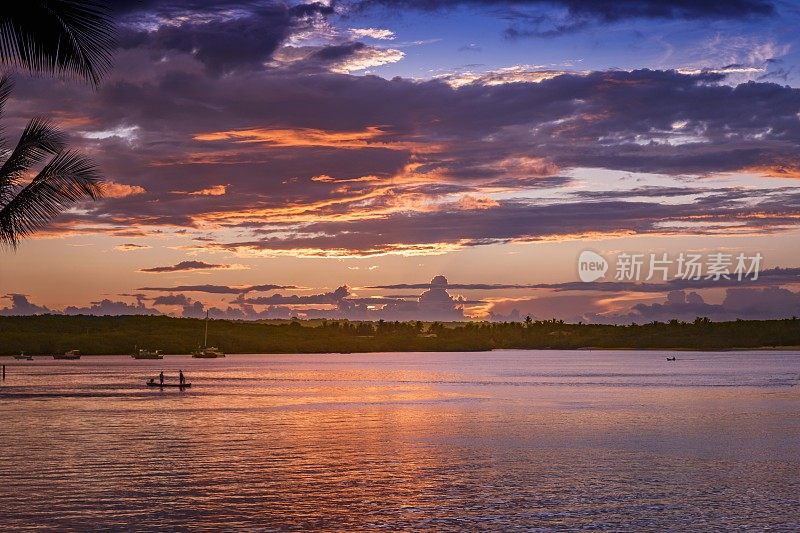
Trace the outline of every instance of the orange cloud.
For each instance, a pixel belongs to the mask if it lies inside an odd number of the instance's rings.
[[[762,176],[774,178],[781,178],[800,179],[800,165],[796,164],[777,164],[775,165],[759,166],[746,168],[742,171],[763,175]]]
[[[396,255],[408,257],[440,255],[459,250],[469,244],[465,241],[454,243],[423,243],[393,244],[371,249],[323,248],[310,248],[270,249],[247,245],[227,245],[213,244],[207,247],[222,249],[233,252],[241,257],[279,257],[284,256],[289,257],[353,259],[358,258]]]
[[[232,141],[238,143],[262,143],[277,147],[310,147],[363,148],[373,146],[392,147],[376,140],[386,134],[380,127],[369,127],[361,131],[338,132],[307,128],[301,129],[273,129],[259,128],[232,130],[195,134],[192,139],[200,141]]]
[[[336,179],[328,175],[323,174],[311,178],[312,181],[327,183],[334,183],[357,182],[369,182],[378,181],[382,178],[372,175],[362,176],[357,178],[345,179]]]
[[[489,209],[500,205],[497,201],[488,197],[479,197],[471,195],[465,195],[457,202],[456,206],[462,210],[474,210]]]
[[[199,196],[218,196],[225,195],[227,191],[227,185],[216,185],[211,187],[187,193],[190,195]]]
[[[146,191],[143,187],[136,185],[130,185],[113,182],[106,182],[103,187],[104,195],[107,198],[123,198],[129,196],[137,195],[145,193]]]

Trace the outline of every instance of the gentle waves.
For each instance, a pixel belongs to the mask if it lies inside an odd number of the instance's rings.
[[[800,531],[800,354],[784,352],[677,353],[678,362],[664,360],[673,353],[621,351],[498,351],[486,353],[416,353],[232,356],[212,361],[168,356],[162,361],[136,361],[128,357],[84,357],[78,361],[3,359],[7,374],[0,388],[0,529],[206,530],[351,529],[434,530],[700,530],[745,528]],[[182,368],[193,388],[187,390],[148,388],[144,382],[162,369],[173,383]]]

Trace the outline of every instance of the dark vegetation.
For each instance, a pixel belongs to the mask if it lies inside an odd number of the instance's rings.
[[[800,318],[760,321],[741,321],[714,323],[702,317],[690,323],[677,321],[624,326],[565,323],[553,320],[504,323],[424,323],[420,322],[276,321],[257,322],[214,320],[209,323],[209,343],[229,353],[302,353],[412,351],[472,351],[509,348],[526,349],[678,349],[719,350],[739,348],[788,347],[800,346]],[[161,350],[168,354],[186,354],[202,343],[203,320],[157,316],[80,316],[42,315],[21,317],[0,317],[0,355],[11,355],[23,351],[29,354],[50,354],[78,348],[84,354],[130,354],[135,346]]]

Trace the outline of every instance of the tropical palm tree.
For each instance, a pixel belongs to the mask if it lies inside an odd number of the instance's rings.
[[[102,197],[102,178],[91,160],[72,150],[65,149],[64,135],[47,120],[35,117],[27,124],[14,150],[2,149],[0,172],[0,246],[15,249],[21,239],[47,226],[50,221],[75,202],[85,199]],[[0,78],[0,114],[11,92],[12,83],[6,75]]]
[[[98,85],[103,73],[111,66],[111,51],[114,45],[114,25],[107,9],[100,3],[90,0],[14,0],[5,2],[0,9],[0,63],[33,71],[64,75],[74,75]]]
[[[86,157],[65,147],[65,136],[46,119],[36,118],[29,122],[13,151],[7,148],[1,136],[0,138],[0,246],[16,249],[21,239],[45,227],[59,214],[76,202],[102,196],[102,178],[94,164]],[[111,64],[111,51],[114,45],[114,26],[107,9],[94,0],[23,0],[7,2],[0,8],[0,64],[36,72],[75,76],[88,81],[96,87]],[[0,80],[0,114],[9,96],[12,86],[10,79],[4,75]]]

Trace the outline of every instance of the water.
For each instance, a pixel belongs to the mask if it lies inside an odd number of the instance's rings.
[[[800,352],[678,353],[678,362],[665,362],[666,352],[498,351],[489,353],[418,353],[232,356],[214,361],[167,356],[163,361],[136,361],[127,357],[85,357],[75,362],[38,358],[33,362],[5,360],[8,375],[0,388],[0,529],[229,530],[325,529],[458,530],[679,530],[744,529],[800,531]],[[193,386],[188,390],[147,388],[143,382],[163,368],[171,381],[182,368]]]

